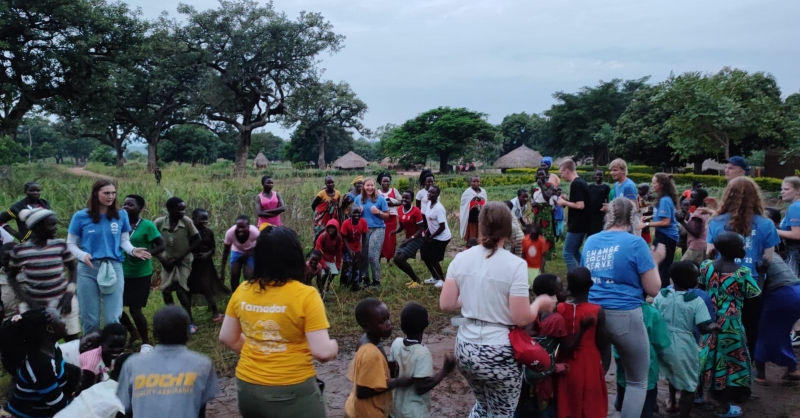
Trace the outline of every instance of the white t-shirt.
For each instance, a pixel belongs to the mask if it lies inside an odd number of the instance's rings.
[[[433,360],[428,348],[420,344],[405,346],[402,338],[398,338],[393,341],[388,360],[397,362],[400,376],[407,376],[415,378],[425,378],[434,377]],[[393,397],[393,417],[400,418],[425,418],[430,417],[431,393],[429,392],[423,395],[417,395],[414,385],[401,388],[396,388],[392,391]]]
[[[446,219],[446,211],[442,204],[438,202],[433,206],[431,207],[430,202],[427,202],[427,210],[423,212],[427,220],[429,234],[434,234],[439,228],[441,223],[444,223],[445,227],[444,231],[432,239],[440,241],[449,241],[452,237],[451,232]]]
[[[15,239],[11,234],[4,229],[4,228],[0,227],[0,244],[12,243],[16,240]]]
[[[429,206],[428,197],[428,191],[424,189],[422,189],[417,192],[416,196],[416,200],[420,201],[421,202],[420,209],[423,215],[425,215],[428,207]]]
[[[528,297],[528,274],[526,261],[504,249],[498,249],[493,256],[487,259],[489,250],[479,244],[458,254],[450,264],[446,275],[447,279],[454,279],[459,289],[461,304],[461,314],[466,318],[513,326],[508,300],[510,295]],[[510,329],[494,325],[480,325],[468,322],[458,328],[458,338],[466,342],[482,345],[510,345],[508,334]]]

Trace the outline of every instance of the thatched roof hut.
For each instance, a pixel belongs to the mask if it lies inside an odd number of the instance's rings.
[[[352,151],[351,151],[337,159],[332,165],[335,169],[352,170],[363,169],[368,166],[368,161]]]
[[[523,145],[503,156],[494,162],[493,167],[502,169],[504,171],[510,168],[537,168],[540,166],[543,156],[536,151],[531,149],[524,145]]]
[[[269,163],[269,161],[268,160],[262,152],[259,152],[257,156],[255,158],[253,162],[255,168],[260,169],[268,168],[267,167]]]

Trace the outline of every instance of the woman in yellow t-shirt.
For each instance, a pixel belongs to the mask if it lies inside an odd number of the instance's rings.
[[[316,418],[326,416],[326,408],[317,382],[313,358],[323,363],[334,359],[338,353],[337,341],[329,338],[328,330],[329,326],[322,300],[315,289],[300,283],[306,272],[302,246],[295,232],[289,228],[270,226],[260,233],[254,251],[255,264],[253,278],[237,288],[230,300],[218,339],[230,349],[241,355],[236,370],[239,411],[243,418],[258,418],[279,416]]]

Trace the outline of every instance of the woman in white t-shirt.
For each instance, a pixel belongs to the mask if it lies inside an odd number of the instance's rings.
[[[515,360],[508,335],[510,327],[525,326],[535,321],[540,311],[550,312],[555,308],[556,300],[554,296],[540,295],[531,304],[528,293],[527,266],[525,261],[504,249],[504,242],[511,236],[511,212],[502,202],[488,202],[479,215],[480,244],[457,255],[449,266],[440,300],[440,308],[445,311],[460,310],[466,321],[458,330],[455,353],[459,371],[464,376],[474,393],[476,401],[470,416],[512,417],[518,402],[522,380],[522,368]]]
[[[428,188],[428,205],[426,209],[423,213],[426,220],[427,228],[423,233],[424,243],[420,251],[421,260],[425,263],[432,276],[436,280],[435,287],[442,287],[444,283],[444,273],[441,266],[447,246],[452,237],[446,218],[447,214],[445,209],[439,201],[440,190],[438,186],[433,185]]]
[[[420,175],[420,179],[419,181],[422,189],[417,192],[416,197],[416,205],[421,211],[424,216],[428,206],[428,192],[429,188],[435,184],[435,179],[433,173],[429,170],[424,170]]]

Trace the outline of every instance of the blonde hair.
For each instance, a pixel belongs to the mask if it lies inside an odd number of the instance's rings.
[[[511,212],[505,203],[496,202],[488,202],[481,210],[479,216],[479,241],[482,246],[490,250],[487,259],[495,254],[499,242],[503,239],[510,238],[512,233],[512,217]]]
[[[628,170],[626,161],[620,158],[618,158],[610,162],[609,166],[609,170],[610,170],[616,167],[623,171],[626,175],[628,174]]]
[[[618,197],[611,202],[608,207],[608,211],[606,218],[605,229],[608,229],[612,227],[619,227],[628,228],[634,225],[637,212],[637,204],[628,198],[622,197]]]
[[[575,162],[571,159],[566,159],[559,164],[559,169],[563,170],[565,169],[571,172],[575,172],[576,168]]]

